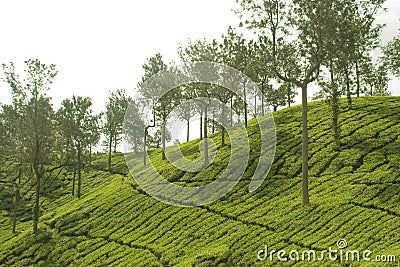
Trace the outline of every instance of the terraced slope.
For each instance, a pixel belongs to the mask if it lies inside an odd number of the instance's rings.
[[[253,121],[248,130],[252,146],[252,154],[246,174],[233,191],[219,201],[203,207],[184,208],[171,206],[161,203],[150,197],[137,186],[128,172],[122,154],[115,157],[112,173],[105,171],[106,159],[100,155],[91,169],[84,174],[83,196],[80,200],[64,193],[55,199],[45,198],[40,226],[42,232],[34,237],[31,232],[31,223],[27,221],[18,223],[19,235],[13,236],[10,232],[10,221],[8,213],[3,211],[0,218],[0,265],[7,266],[225,266],[399,266],[400,250],[400,98],[396,97],[354,99],[354,110],[342,110],[340,117],[342,128],[342,148],[340,152],[335,151],[330,127],[329,108],[322,102],[315,102],[310,105],[310,206],[301,207],[301,110],[299,106],[279,111],[274,114],[277,131],[277,151],[272,169],[263,185],[256,192],[248,193],[249,182],[256,165],[258,136],[257,126]],[[344,238],[349,246],[343,250],[373,251],[370,257],[395,255],[398,262],[332,261],[326,256],[324,261],[296,261],[280,262],[275,253],[273,260],[260,261],[256,254],[267,245],[270,250],[299,250],[301,259],[302,251],[311,249],[319,253],[330,248],[337,249],[336,242]],[[195,174],[180,172],[166,162],[158,163],[157,168],[170,180],[179,184],[196,185],[210,182],[223,170],[229,155],[229,146],[219,151],[216,160],[206,173]],[[198,140],[182,145],[182,149],[188,157],[196,157],[198,153]],[[141,159],[137,157],[136,175],[145,175],[149,170],[141,165]],[[161,156],[159,151],[152,151],[153,160]],[[68,191],[70,174],[64,171]],[[220,145],[217,133],[214,141]]]

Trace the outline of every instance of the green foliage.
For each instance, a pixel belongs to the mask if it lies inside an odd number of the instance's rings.
[[[106,106],[105,116],[105,120],[103,124],[102,131],[106,139],[104,142],[107,148],[108,154],[109,155],[108,162],[108,168],[111,169],[111,153],[117,151],[117,147],[120,142],[122,138],[123,124],[126,112],[129,105],[132,100],[126,93],[124,89],[120,89],[115,92],[110,92]]]
[[[36,181],[35,199],[33,209],[33,227],[35,234],[38,229],[37,227],[40,214],[40,184],[46,169],[46,165],[51,164],[53,152],[53,148],[55,143],[53,132],[54,128],[54,112],[50,100],[46,95],[57,73],[55,65],[49,65],[44,64],[37,59],[25,61],[26,67],[25,71],[26,77],[22,82],[15,70],[14,64],[10,63],[9,65],[3,64],[3,69],[5,76],[4,81],[11,87],[12,95],[12,106],[5,107],[10,113],[3,116],[3,122],[4,126],[13,127],[13,130],[3,132],[3,135],[10,139],[4,143],[10,145],[9,150],[10,160],[16,161],[19,165],[19,177],[24,169],[23,166],[29,166],[35,177]],[[15,188],[15,202],[17,206],[20,184],[20,180],[15,179],[13,183]],[[13,175],[12,172],[6,172],[6,176]],[[17,207],[13,209],[17,212]]]
[[[385,60],[393,74],[394,74],[399,77],[400,77],[400,36],[396,36],[392,41],[388,43],[386,47],[384,48]]]
[[[246,173],[236,187],[227,195],[218,201],[203,207],[183,208],[166,205],[151,198],[137,184],[128,172],[123,154],[114,154],[112,172],[107,172],[107,155],[95,155],[93,165],[84,172],[82,178],[85,184],[83,198],[76,199],[67,194],[43,202],[44,211],[38,236],[33,236],[29,230],[29,222],[20,222],[21,232],[15,236],[10,234],[7,211],[0,213],[0,231],[6,233],[0,237],[0,265],[34,266],[98,266],[102,265],[129,266],[273,266],[281,264],[276,259],[271,262],[257,261],[257,252],[267,245],[272,249],[303,250],[311,248],[321,251],[330,247],[335,248],[335,242],[340,238],[346,238],[350,249],[370,250],[377,254],[392,254],[400,257],[399,247],[400,237],[397,230],[399,223],[399,157],[398,148],[400,144],[399,117],[400,97],[367,97],[354,100],[353,110],[342,109],[343,126],[342,151],[336,151],[332,145],[333,138],[329,134],[330,125],[329,108],[324,101],[310,103],[310,194],[312,205],[305,207],[299,205],[301,179],[299,169],[301,165],[301,117],[299,105],[274,113],[278,140],[275,160],[270,173],[262,186],[256,192],[248,193],[249,182],[256,166],[259,150],[258,124],[249,120],[248,132],[252,151]],[[225,169],[230,157],[231,150],[227,139],[227,146],[218,150],[216,159],[206,172],[194,173],[185,173],[176,169],[172,164],[160,160],[161,149],[150,151],[150,157],[155,167],[169,180],[185,186],[201,185],[212,181]],[[199,139],[180,145],[183,154],[189,158],[199,157]],[[148,175],[148,166],[142,166],[141,157],[133,155],[131,160],[137,163],[132,171],[132,175]],[[320,262],[298,262],[298,266],[341,266],[338,262],[324,261]],[[220,133],[210,136],[220,149]],[[72,174],[62,167],[60,176],[70,178]],[[358,262],[349,266],[368,266],[368,262]],[[65,190],[69,192],[71,186],[67,181]],[[51,175],[55,176],[61,170],[53,170]]]
[[[147,144],[149,148],[161,148],[162,144],[162,127],[157,127],[157,129],[155,133],[154,134],[150,134],[147,139]],[[166,142],[168,142],[172,139],[170,131],[166,130],[166,134],[165,138]]]

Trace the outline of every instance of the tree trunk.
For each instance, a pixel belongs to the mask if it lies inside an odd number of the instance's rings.
[[[19,182],[17,184],[16,180],[14,183],[15,193],[13,209],[13,228],[12,230],[13,234],[16,234],[17,215],[19,205],[20,197],[20,191],[19,187],[21,178],[21,170],[19,170],[18,178]]]
[[[92,158],[92,146],[90,143],[89,148],[89,166],[91,166]]]
[[[81,160],[81,148],[79,145],[78,150],[78,171],[77,169],[78,178],[77,195],[78,198],[82,197],[81,196],[81,167],[82,169]]]
[[[20,197],[19,184],[18,186],[16,182],[15,184],[15,194],[13,210],[13,228],[12,230],[13,234],[16,234],[17,214],[19,203]]]
[[[221,147],[224,147],[225,145],[225,128],[226,122],[225,117],[226,119],[225,114],[225,105],[223,105],[222,108],[222,121],[221,126],[222,130],[221,135]]]
[[[232,128],[233,124],[233,97],[231,97],[230,102],[230,125]]]
[[[212,114],[212,132],[214,135],[215,131],[215,110],[213,107]]]
[[[255,93],[254,100],[254,117],[257,118],[257,96]]]
[[[349,72],[347,66],[345,68],[346,84],[347,97],[348,103],[348,107],[351,111],[352,107],[351,91],[350,89],[350,81]]]
[[[288,98],[288,107],[291,107],[291,100],[292,102],[291,96],[291,92],[292,86],[290,82],[288,85],[287,100]]]
[[[204,165],[205,167],[209,165],[208,154],[208,142],[207,137],[208,139],[207,128],[207,117],[208,107],[209,106],[205,105],[204,114],[204,148]]]
[[[356,67],[356,76],[357,92],[357,98],[360,97],[360,93],[361,89],[360,81],[359,64],[357,59],[355,63]]]
[[[114,155],[117,151],[117,133],[115,133],[114,138],[114,147],[113,149]]]
[[[264,116],[265,114],[265,98],[264,94],[265,88],[265,79],[264,79],[261,84],[261,94],[262,92],[261,99],[261,109],[262,107],[261,115]]]
[[[65,165],[68,166],[69,164],[69,153],[70,147],[69,149],[70,145],[69,138],[67,138],[65,150]]]
[[[108,159],[108,171],[112,170],[111,169],[111,164],[112,150],[113,136],[111,133],[109,139],[109,144]]]
[[[76,175],[76,162],[74,165],[73,183],[72,184],[72,196],[76,195],[75,194],[75,189]]]
[[[147,140],[147,128],[146,126],[144,133],[144,142],[143,157],[144,166],[146,166],[147,162],[147,142],[146,144]]]
[[[248,125],[248,115],[247,104],[246,87],[246,82],[248,81],[244,80],[243,83],[243,87],[244,107],[245,124],[246,129]]]
[[[203,111],[201,108],[200,115],[200,140],[203,140]]]
[[[39,208],[40,190],[40,185],[41,177],[38,171],[36,170],[35,169],[36,183],[35,202],[34,206],[33,217],[33,229],[34,233],[37,233],[38,228],[39,212]]]
[[[190,119],[188,119],[187,122],[187,142],[189,142],[190,138]]]
[[[334,77],[333,63],[331,59],[330,64],[331,81],[332,89],[332,101],[331,105],[332,109],[332,125],[334,137],[334,140],[336,147],[337,150],[340,150],[340,139],[339,122],[338,124],[339,116],[339,97],[337,88]]]
[[[133,143],[134,154],[137,154],[138,152],[138,141],[136,132],[134,130],[133,135],[133,139],[134,145]]]
[[[35,84],[34,91],[35,99],[34,118],[35,144],[34,148],[33,167],[36,178],[35,205],[34,203],[33,214],[33,231],[36,235],[38,229],[39,211],[40,189],[40,185],[42,173],[39,170],[40,161],[39,163],[40,145],[40,143],[38,133],[38,93],[36,85],[36,81]]]
[[[38,229],[39,211],[40,190],[40,185],[42,173],[39,170],[39,139],[37,134],[36,133],[35,152],[33,167],[35,173],[36,179],[35,203],[34,205],[33,214],[33,231],[36,235]]]
[[[334,100],[333,98],[332,109],[333,113],[332,114],[334,136],[334,138],[337,150],[340,150],[340,139],[339,122],[338,124],[339,116],[339,112],[338,101],[337,96]]]
[[[166,118],[163,118],[162,131],[162,160],[165,160],[166,158],[165,152],[166,150],[166,139],[165,141],[166,137]]]
[[[308,111],[307,100],[307,84],[303,84],[301,87],[302,91],[302,204],[305,205],[309,204],[308,179],[308,120],[307,116]]]

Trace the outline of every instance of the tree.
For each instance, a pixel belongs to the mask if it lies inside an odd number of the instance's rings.
[[[162,125],[160,125],[154,134],[149,136],[147,139],[147,143],[148,147],[153,148],[161,148],[163,143],[163,129]],[[165,140],[169,143],[172,139],[171,133],[167,130],[165,132]]]
[[[266,98],[268,102],[273,108],[274,111],[277,111],[278,107],[283,106],[285,106],[287,101],[286,97],[287,91],[287,84],[290,84],[288,83],[282,83],[284,84],[280,85],[278,89],[273,88],[272,84],[268,86],[266,92]]]
[[[324,99],[331,108],[331,116],[332,120],[331,125],[336,149],[339,150],[340,148],[340,136],[339,113],[339,99],[341,94],[344,90],[340,90],[339,83],[336,82],[333,77],[333,72],[331,72],[331,78],[327,81],[321,78],[319,82],[321,89],[314,97],[314,99]]]
[[[187,131],[186,135],[186,141],[189,142],[190,138],[190,122],[191,118],[195,115],[196,111],[191,105],[185,104],[185,101],[187,101],[193,98],[191,95],[192,91],[190,87],[191,86],[185,86],[181,88],[180,89],[180,96],[179,98],[181,103],[178,107],[176,112],[177,118],[186,122]]]
[[[247,42],[243,35],[235,33],[234,29],[231,27],[229,27],[226,35],[222,35],[223,41],[222,45],[220,45],[222,62],[227,65],[240,71],[252,79],[256,72],[254,67],[257,59],[255,49],[255,43],[252,41]],[[247,85],[249,81],[246,77],[242,81],[243,92],[242,96],[243,100],[245,126],[247,129],[248,123],[248,107],[247,100],[248,94]]]
[[[227,122],[226,104],[227,105],[229,101],[231,104],[231,109],[233,104],[232,99],[233,95],[232,92],[225,88],[221,87],[217,87],[215,93],[215,94],[217,98],[221,103],[221,105],[215,106],[214,105],[213,112],[213,116],[219,116],[220,120],[219,129],[220,127],[221,133],[221,147],[225,147],[225,133],[226,129],[225,128],[228,123]]]
[[[125,113],[131,100],[131,98],[126,95],[125,90],[121,89],[115,92],[111,92],[106,105],[105,118],[105,122],[103,126],[103,133],[106,137],[107,141],[108,153],[108,169],[111,170],[111,164],[112,152],[116,153],[117,146],[121,140],[122,129],[124,120]]]
[[[254,61],[255,63],[253,68],[255,73],[255,81],[260,85],[261,89],[261,96],[254,95],[254,102],[255,110],[254,115],[257,116],[257,97],[261,98],[261,116],[265,116],[265,102],[266,88],[269,83],[269,79],[274,77],[273,74],[272,67],[270,63],[272,58],[272,54],[270,54],[268,49],[264,49],[263,45],[268,42],[268,38],[262,35],[260,35],[258,40],[255,44],[255,48]]]
[[[330,25],[330,21],[325,17],[325,13],[329,11],[331,1],[318,1],[294,0],[289,2],[278,0],[263,0],[255,1],[237,0],[241,5],[242,17],[250,12],[249,18],[244,21],[249,28],[261,29],[261,31],[268,29],[271,35],[272,45],[271,49],[273,57],[275,75],[281,80],[292,83],[301,88],[302,92],[302,205],[309,204],[308,183],[308,138],[307,115],[308,110],[307,103],[307,93],[308,85],[316,80],[319,76],[320,68],[325,56],[325,52],[324,48],[329,39],[326,32]],[[290,71],[285,61],[294,57],[298,60],[295,64],[295,68],[290,64]],[[295,41],[287,39],[285,42],[285,37],[292,37],[287,33],[296,33],[296,37]],[[288,58],[284,56],[288,50],[287,48],[291,48],[292,56]],[[282,46],[287,49],[281,49]]]
[[[351,65],[351,61],[354,57],[355,52],[354,29],[354,19],[353,17],[356,7],[352,1],[335,1],[330,8],[331,11],[326,13],[332,26],[326,29],[331,38],[325,47],[326,51],[326,57],[323,63],[329,73],[328,81],[324,80],[320,75],[319,84],[322,88],[320,95],[324,98],[331,108],[332,117],[332,130],[336,149],[340,151],[340,134],[339,115],[340,111],[339,106],[339,99],[343,92],[347,95],[348,107],[351,108],[352,104],[351,98],[352,92],[350,76]]]
[[[400,77],[400,35],[398,35],[384,47],[385,61],[392,73],[397,76]]]
[[[81,172],[83,168],[82,159],[83,152],[91,146],[97,137],[92,135],[96,130],[92,129],[97,126],[98,117],[94,115],[91,108],[92,104],[92,101],[89,97],[85,98],[79,96],[77,97],[73,96],[71,100],[66,99],[62,102],[62,106],[58,112],[60,114],[62,123],[68,120],[67,128],[69,124],[71,135],[67,137],[70,138],[76,154],[75,166],[74,170],[76,170],[78,176],[77,197],[81,198]],[[75,173],[74,175],[72,190],[72,195],[74,195],[75,183]]]
[[[162,153],[162,160],[166,160],[165,154],[166,132],[166,121],[167,117],[173,106],[172,102],[173,98],[172,94],[165,95],[161,97],[162,87],[166,85],[169,81],[162,81],[158,79],[155,75],[167,70],[167,66],[164,62],[160,53],[158,53],[153,57],[149,58],[145,64],[143,64],[144,74],[142,77],[142,81],[138,84],[138,91],[143,97],[146,104],[151,106],[154,117],[154,120],[158,119],[162,121],[162,142],[163,146]],[[151,125],[146,126],[144,146],[146,146],[147,132],[148,128],[155,127],[156,121]],[[146,154],[146,147],[144,147],[144,154]]]
[[[61,158],[66,166],[72,165],[70,161],[74,156],[75,151],[73,145],[73,103],[69,99],[65,99],[62,103],[62,107],[58,110],[56,114],[57,122],[57,131],[60,135],[60,144]]]
[[[88,140],[87,138],[89,148],[88,149],[89,155],[88,162],[89,160],[89,165],[91,165],[92,159],[92,149],[100,142],[101,136],[100,125],[100,121],[102,114],[100,113],[101,114],[93,115],[91,114],[89,118],[88,125],[89,123],[88,130]]]
[[[388,81],[389,83],[388,71],[386,67],[382,64],[381,64],[377,66],[375,73],[375,82],[374,91],[371,91],[371,95],[380,96],[388,96],[390,95]]]
[[[369,88],[365,91],[367,96],[387,96],[391,94],[388,90],[388,81],[389,83],[388,71],[386,67],[382,64],[380,64],[376,66],[374,64],[370,64],[369,66],[370,72],[367,77],[366,81],[365,79],[366,86],[367,84]]]
[[[218,44],[214,39],[211,43],[207,43],[206,40],[199,40],[193,43],[191,40],[185,49],[181,47],[178,52],[180,56],[182,61],[187,64],[201,61],[212,62],[218,62],[219,57],[218,54]],[[209,107],[211,104],[211,99],[215,94],[214,90],[216,86],[212,84],[198,83],[193,84],[194,91],[194,95],[198,98],[204,98],[207,100],[201,100],[197,99],[198,105],[201,111],[201,115],[205,114],[204,115],[204,122],[200,125],[200,129],[202,129],[202,135],[204,138],[204,166],[209,166],[208,149],[208,115]],[[217,80],[219,76],[212,73],[208,69],[203,69],[201,73],[205,73],[209,74],[208,78]],[[193,73],[189,73],[189,75],[193,75],[195,78],[197,74]],[[200,121],[202,121],[202,116],[200,117]]]
[[[177,76],[174,76],[178,74],[177,69],[173,66],[169,66],[168,71],[173,75],[166,75],[158,76],[156,79],[160,87],[159,88],[160,91],[157,94],[158,98],[153,107],[153,111],[155,115],[159,118],[161,122],[162,138],[162,160],[166,159],[167,125],[167,120],[169,115],[180,101],[180,94],[179,90],[171,90],[164,94],[163,95],[163,90],[170,88],[174,85],[173,79]]]
[[[387,67],[385,65],[384,59],[379,59],[375,64],[371,57],[365,57],[359,64],[359,68],[360,80],[359,82],[361,86],[360,92],[368,96],[383,96],[390,95],[390,92],[388,90],[388,84],[389,80]]]
[[[291,105],[295,103],[294,99],[297,94],[292,83],[284,82],[281,86],[283,91],[285,92],[285,97],[287,102],[287,106],[290,107],[291,107]]]
[[[0,162],[1,166],[7,166],[5,170],[0,170],[0,182],[5,186],[13,189],[13,223],[12,232],[16,235],[17,215],[20,204],[21,196],[20,191],[21,185],[22,171],[26,171],[24,167],[29,164],[24,164],[23,157],[23,153],[24,151],[21,145],[22,137],[19,133],[18,128],[19,130],[22,117],[21,118],[18,108],[21,106],[16,106],[14,102],[13,105],[2,105],[0,112],[0,137],[1,142],[0,149]]]
[[[58,141],[58,149],[61,153],[61,160],[68,169],[73,168],[73,173],[72,195],[74,195],[75,190],[75,186],[77,166],[75,159],[76,157],[76,150],[73,143],[74,116],[74,102],[68,99],[62,100],[61,108],[57,111],[56,116],[57,126],[57,132],[59,136]]]
[[[225,147],[225,134],[227,122],[226,105],[230,102],[231,114],[231,126],[232,124],[232,118],[233,98],[236,96],[233,92],[222,87],[214,86],[213,94],[211,94],[223,104],[213,108],[212,110],[213,116],[213,125],[212,130],[214,133],[215,127],[215,122],[214,117],[219,116],[221,123],[217,125],[221,131],[221,147]],[[217,46],[214,51],[214,62],[222,62],[228,65],[233,65],[234,57],[232,53],[233,39],[235,39],[237,35],[234,33],[232,28],[230,27],[226,35],[222,35],[223,43],[218,45]],[[219,74],[223,81],[233,84],[234,80],[228,72],[227,76],[225,72]]]
[[[42,63],[37,59],[25,61],[26,66],[24,83],[21,82],[19,76],[16,74],[14,64],[10,63],[9,65],[3,64],[3,69],[5,76],[5,80],[12,89],[14,106],[19,106],[19,111],[22,116],[20,127],[18,130],[22,138],[21,144],[24,148],[24,159],[31,164],[36,179],[35,200],[33,210],[33,231],[37,234],[38,227],[40,191],[41,180],[45,172],[45,167],[49,162],[50,157],[53,144],[52,134],[54,113],[50,102],[50,98],[46,97],[45,93],[49,88],[57,73],[55,65],[48,66]]]
[[[124,123],[124,127],[125,139],[131,147],[129,148],[134,150],[134,153],[138,153],[140,149],[144,149],[143,131],[145,127],[144,123],[142,119],[142,115],[139,110],[139,101],[132,101],[129,107],[129,110],[126,114],[126,119]]]
[[[354,41],[355,52],[354,54],[353,61],[355,66],[356,80],[356,94],[358,98],[361,93],[361,82],[360,63],[367,54],[379,46],[380,42],[381,31],[384,25],[375,23],[377,15],[379,15],[382,10],[382,6],[386,0],[377,0],[373,1],[367,0],[357,0],[354,4],[355,8],[353,13],[349,14],[353,20],[352,22],[353,30],[352,29],[353,34],[352,37]]]
[[[267,95],[267,100],[271,106],[273,106],[275,110],[280,106],[284,106],[286,104],[290,107],[294,102],[294,98],[297,94],[294,86],[292,83],[278,80],[275,72],[273,56],[271,46],[272,48],[272,42],[265,34],[260,34],[258,37],[258,41],[255,45],[255,57],[256,59],[252,65],[254,70],[252,71],[256,74],[255,79],[261,87],[261,115],[265,116],[265,98]],[[287,77],[295,76],[297,71],[297,59],[293,56],[297,54],[292,52],[296,49],[289,43],[281,43],[280,49],[281,59],[287,67],[282,69]],[[275,80],[282,83],[278,90],[275,90],[270,83],[270,82]],[[284,104],[283,100],[287,101]]]

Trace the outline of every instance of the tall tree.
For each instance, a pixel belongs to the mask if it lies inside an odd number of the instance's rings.
[[[2,105],[0,111],[0,137],[1,142],[0,149],[0,162],[1,166],[8,166],[4,169],[0,167],[0,181],[3,185],[7,186],[13,190],[13,223],[12,232],[16,235],[17,215],[20,204],[21,196],[20,191],[21,185],[22,171],[26,172],[26,167],[28,164],[24,163],[24,150],[22,146],[22,137],[19,131],[22,119],[20,106],[14,104],[12,105]]]
[[[26,67],[26,77],[22,83],[15,71],[14,63],[10,63],[9,65],[3,64],[3,69],[5,76],[4,80],[8,83],[12,90],[13,96],[13,103],[19,105],[21,114],[23,114],[20,128],[18,130],[23,138],[22,144],[25,149],[24,157],[31,165],[36,179],[35,198],[33,213],[33,230],[36,234],[38,229],[39,213],[40,187],[43,176],[45,172],[45,165],[49,164],[49,160],[53,143],[52,134],[54,113],[50,102],[50,98],[46,97],[45,92],[48,91],[51,84],[57,73],[55,65],[49,65],[44,64],[37,59],[31,60],[25,61]]]
[[[81,191],[82,181],[81,174],[83,167],[83,154],[93,143],[93,135],[94,127],[97,127],[97,121],[98,117],[94,115],[91,108],[92,104],[92,100],[88,97],[86,98],[73,96],[72,99],[66,99],[62,102],[62,106],[58,112],[63,120],[60,121],[70,121],[65,127],[71,126],[71,135],[67,137],[70,138],[76,154],[75,166],[74,170],[76,170],[78,176],[77,191],[77,197],[81,198]],[[74,195],[75,183],[75,175],[74,177],[72,190],[72,194]]]
[[[248,42],[241,34],[236,33],[232,27],[229,27],[226,34],[222,35],[223,41],[222,45],[220,45],[222,62],[227,65],[240,71],[250,78],[254,79],[256,71],[255,67],[257,58],[256,57],[255,43],[252,40]],[[248,118],[249,108],[247,103],[248,94],[249,94],[247,86],[249,82],[247,78],[243,78],[242,83],[243,92],[242,95],[243,99],[244,115],[245,126],[247,129],[248,122]]]
[[[170,114],[173,110],[179,103],[181,99],[181,95],[178,89],[171,90],[164,94],[164,90],[170,88],[175,85],[174,80],[179,74],[179,70],[173,65],[168,68],[168,72],[172,75],[162,75],[157,77],[156,79],[159,86],[159,90],[162,90],[157,94],[159,97],[153,107],[153,111],[158,118],[159,118],[161,122],[162,152],[162,160],[166,160],[166,155],[167,129],[167,120]]]
[[[332,117],[332,129],[335,145],[337,150],[340,150],[340,132],[339,115],[340,111],[339,104],[339,99],[343,92],[346,94],[348,102],[348,107],[351,108],[352,103],[351,99],[352,91],[350,78],[351,62],[355,54],[354,31],[354,19],[352,17],[356,8],[355,4],[350,1],[336,1],[331,5],[330,12],[326,13],[332,26],[326,29],[331,38],[325,47],[326,51],[326,59],[323,63],[329,73],[328,81],[324,81],[324,79],[320,76],[320,84],[322,88],[322,94],[331,108]],[[345,86],[340,86],[342,82]],[[339,89],[344,88],[344,90]]]
[[[273,108],[274,111],[277,111],[278,107],[286,105],[287,101],[286,96],[287,98],[287,84],[289,83],[283,83],[276,89],[271,85],[268,86],[266,92],[266,98],[268,102]]]
[[[255,48],[254,63],[253,67],[255,75],[255,81],[259,84],[261,91],[261,96],[259,96],[261,99],[261,116],[265,115],[266,98],[267,92],[270,88],[270,80],[276,77],[273,67],[272,51],[270,50],[271,44],[270,46],[270,41],[266,35],[259,35],[258,40],[255,44]],[[257,105],[255,99],[255,107]]]
[[[308,85],[313,82],[318,78],[321,65],[324,59],[324,47],[329,40],[326,31],[330,24],[324,14],[330,10],[330,5],[332,1],[318,1],[296,0],[291,1],[273,0],[263,0],[253,1],[237,0],[241,5],[241,11],[244,11],[241,16],[249,28],[256,28],[262,31],[268,29],[271,35],[273,60],[276,76],[281,80],[292,83],[301,88],[302,94],[302,205],[309,204],[308,181],[308,139],[307,114],[308,110],[307,103],[307,93]],[[284,64],[286,57],[280,52],[288,50],[280,48],[287,43],[291,43],[289,47],[294,47],[292,56],[297,57],[298,61],[294,69],[295,73],[286,72],[288,66]],[[289,33],[295,33],[297,38],[292,42],[293,36],[289,36]],[[243,17],[249,14],[248,19]]]
[[[73,144],[73,103],[68,98],[61,103],[62,107],[58,110],[56,114],[57,122],[57,131],[60,136],[60,143],[61,159],[67,167],[72,164],[71,160],[75,152]]]
[[[130,149],[133,149],[134,153],[138,153],[140,150],[144,149],[143,144],[144,140],[143,139],[143,135],[145,126],[143,121],[141,112],[139,111],[140,107],[140,103],[136,100],[137,101],[132,101],[129,107],[129,112],[126,114],[127,118],[124,123],[124,127],[125,139],[130,146]]]
[[[96,115],[90,114],[88,121],[89,126],[88,127],[88,140],[87,138],[88,144],[88,151],[89,155],[88,156],[89,166],[91,165],[92,161],[92,157],[93,147],[95,147],[100,141],[101,137],[100,124],[100,120],[102,115],[101,113]]]
[[[191,105],[185,104],[185,102],[193,98],[192,94],[193,92],[190,87],[191,86],[184,86],[180,88],[180,94],[179,98],[181,103],[178,107],[177,110],[177,114],[176,114],[179,119],[185,121],[187,130],[186,137],[186,141],[189,142],[190,138],[190,122],[191,118],[195,115],[196,111]]]
[[[334,78],[334,72],[330,72],[330,79],[324,79],[321,77],[319,81],[319,85],[322,89],[314,95],[314,99],[323,99],[331,108],[331,119],[332,117],[331,126],[335,145],[335,149],[338,150],[340,149],[340,134],[339,113],[340,109],[339,102],[340,96],[344,90],[341,90],[340,84],[338,80]]]
[[[352,37],[354,41],[355,51],[353,61],[355,66],[356,82],[356,94],[358,98],[361,93],[361,82],[360,63],[367,54],[379,47],[381,32],[384,25],[376,23],[376,17],[381,13],[383,9],[382,7],[386,0],[376,0],[372,1],[368,0],[358,0],[353,3],[355,7],[353,13],[348,15],[353,19],[352,23],[353,27],[353,33]]]
[[[213,117],[215,118],[217,114],[222,123],[217,124],[221,131],[221,146],[224,147],[225,145],[225,133],[227,124],[227,118],[228,116],[226,106],[230,102],[231,116],[232,117],[233,99],[235,96],[235,94],[223,87],[215,86],[215,90],[213,92],[213,96],[220,101],[223,105],[219,105],[213,109]],[[214,51],[214,62],[220,62],[229,65],[233,64],[232,45],[232,39],[235,35],[232,28],[229,28],[226,35],[222,35],[223,43],[217,46]],[[228,72],[227,76],[225,72],[220,73],[220,74],[224,82],[233,84],[234,80]],[[215,126],[215,120],[213,120],[213,133]],[[231,124],[232,124],[232,118],[231,117]]]
[[[165,96],[161,99],[159,99],[160,93],[163,85],[158,83],[164,83],[169,81],[161,81],[156,79],[155,75],[167,70],[167,66],[164,62],[161,54],[157,53],[156,55],[150,58],[144,63],[142,67],[144,71],[141,81],[138,85],[138,90],[141,95],[146,103],[146,105],[151,106],[153,114],[154,120],[152,124],[145,127],[144,150],[144,158],[146,161],[146,151],[148,128],[157,126],[156,120],[161,120],[162,122],[161,127],[163,128],[162,133],[162,144],[163,142],[162,158],[164,161],[165,157],[165,134],[166,132],[165,127],[167,117],[169,113],[170,103],[168,102],[172,99]]]
[[[265,102],[265,96],[267,96],[267,100],[272,102],[267,103],[276,108],[286,104],[290,107],[294,102],[294,98],[296,95],[295,86],[289,82],[278,80],[275,72],[273,56],[271,46],[272,48],[272,42],[265,34],[259,34],[258,41],[256,44],[256,60],[254,65],[253,63],[253,68],[255,68],[256,80],[260,86],[262,94],[261,97],[261,115],[265,114],[264,108]],[[289,43],[283,43],[280,47],[281,59],[287,68],[281,70],[285,72],[284,76],[290,77],[295,76],[297,71],[297,58],[293,57],[297,54],[292,52],[296,49]],[[276,93],[271,84],[274,80],[281,84],[281,85]],[[286,103],[281,102],[285,98]]]
[[[105,122],[103,126],[103,133],[106,137],[107,141],[108,157],[108,169],[111,170],[112,152],[116,153],[117,146],[121,140],[122,130],[124,119],[125,113],[132,98],[126,95],[125,90],[121,89],[115,92],[111,92],[106,105],[105,118]]]
[[[400,77],[400,35],[398,35],[384,47],[385,61],[392,73],[397,76]]]
[[[294,99],[297,94],[292,83],[284,82],[283,83],[281,86],[281,89],[284,91],[286,100],[286,103],[288,107],[292,107],[290,106],[295,103]]]
[[[149,135],[147,139],[147,146],[150,148],[161,148],[163,144],[163,134],[166,136],[164,137],[167,142],[171,141],[172,137],[171,138],[171,134],[167,129],[164,134],[162,127],[159,127],[154,133]]]
[[[213,62],[218,62],[219,58],[218,51],[218,43],[214,40],[210,43],[205,40],[198,40],[195,42],[190,41],[186,48],[180,48],[178,52],[181,58],[184,63],[190,63],[202,61]],[[200,128],[202,128],[202,134],[204,138],[204,166],[209,166],[208,149],[208,116],[209,108],[211,104],[210,99],[214,97],[215,91],[214,93],[215,86],[211,84],[197,83],[192,86],[195,88],[195,96],[199,98],[202,97],[208,100],[198,100],[199,109],[201,110],[201,115],[203,115],[204,119],[202,124],[200,124]],[[213,79],[218,79],[217,75],[213,76],[209,70],[204,69],[203,72],[209,74],[208,78]],[[201,116],[199,120],[202,120]]]
[[[373,64],[369,65],[370,73],[369,73],[365,82],[368,86],[369,88],[365,91],[367,96],[386,96],[390,95],[390,93],[388,89],[388,84],[389,80],[387,67],[381,63],[382,64],[375,65]]]

